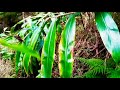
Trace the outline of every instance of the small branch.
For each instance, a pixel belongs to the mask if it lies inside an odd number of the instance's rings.
[[[43,19],[45,19],[45,22],[50,20],[51,18],[58,18],[58,17],[66,16],[67,15],[73,14],[77,12],[70,12],[70,13],[66,13],[62,15],[57,15],[53,17],[50,17],[50,16],[48,18],[46,18],[50,13],[49,12],[43,17],[37,23],[36,25],[39,24]],[[46,19],[45,19],[46,18]]]
[[[97,53],[94,57],[95,57],[99,54],[104,50],[105,50],[105,46],[102,50]]]
[[[59,15],[55,16],[57,19],[59,17],[68,15],[76,13],[77,12],[69,12],[71,13],[62,14],[64,15]],[[55,17],[53,17],[53,18],[54,18]]]
[[[69,12],[71,13],[62,14],[64,15],[59,15],[52,17],[45,18],[47,19],[44,21],[47,21],[51,19],[52,18],[56,18],[68,15],[76,13],[77,12]]]
[[[23,11],[22,14],[22,18],[25,19],[25,13]],[[25,24],[25,20],[23,21]]]

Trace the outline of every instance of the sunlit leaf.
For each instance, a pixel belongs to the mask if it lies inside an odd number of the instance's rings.
[[[40,35],[41,28],[43,24],[41,21],[41,26],[36,29],[33,33],[31,37],[30,43],[28,45],[33,51],[35,48],[35,46]],[[26,72],[28,75],[29,69],[29,64],[31,59],[31,55],[30,55],[26,53],[24,56],[23,60],[23,64]],[[32,72],[32,69],[31,70]]]
[[[73,60],[74,62],[73,58],[73,54],[72,56],[73,52],[73,50],[75,35],[75,31],[76,29],[75,30],[76,26],[75,28],[76,24],[75,16],[73,15],[71,15],[66,23],[65,28],[62,33],[60,42],[59,47],[59,64],[60,76],[63,78],[70,78],[72,75],[73,65]]]
[[[52,70],[53,63],[54,59],[55,46],[55,42],[56,30],[56,19],[54,18],[52,18],[52,20],[51,24],[49,28],[49,31],[44,41],[44,45],[42,50],[41,61],[41,78],[51,78]]]
[[[116,63],[119,63],[120,61],[120,35],[119,30],[111,15],[109,14],[111,13],[105,12],[98,12],[96,13],[95,14],[95,18],[97,27],[103,42],[105,46],[109,52],[112,56]]]
[[[40,59],[39,53],[35,51],[30,48],[29,48],[23,44],[21,44],[9,43],[6,41],[2,39],[0,39],[0,42],[2,45],[15,50],[18,51],[29,54],[32,56],[37,58]]]

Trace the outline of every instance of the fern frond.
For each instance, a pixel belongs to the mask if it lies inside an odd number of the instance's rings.
[[[93,70],[90,70],[86,72],[83,76],[85,78],[101,78],[101,76],[93,74]]]
[[[113,70],[109,76],[108,74],[108,78],[120,78],[120,71],[114,70]]]
[[[97,75],[95,74],[101,74],[99,73],[104,74],[105,74],[106,70],[105,66],[102,65],[100,66],[95,67],[91,70],[93,70],[93,74]]]
[[[96,67],[100,65],[103,65],[104,63],[105,62],[101,59],[91,59],[79,58],[80,61],[87,65],[91,68]]]
[[[84,77],[89,78],[95,78],[102,77],[102,74],[103,76],[106,72],[106,67],[104,65],[104,61],[101,59],[90,59],[80,58],[78,59],[89,67],[89,69],[84,75]]]
[[[116,68],[116,64],[114,60],[112,59],[114,58],[110,58],[106,60],[106,64],[107,68],[111,68],[115,69]]]

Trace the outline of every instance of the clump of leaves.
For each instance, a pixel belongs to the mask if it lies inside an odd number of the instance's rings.
[[[72,55],[72,49],[74,41],[74,36],[75,36],[72,32],[76,33],[75,32],[75,15],[77,15],[72,13],[56,15],[55,13],[49,12],[45,14],[39,14],[35,16],[32,17],[30,16],[22,20],[16,24],[11,28],[11,33],[9,34],[18,40],[18,43],[16,43],[12,44],[12,43],[2,39],[0,39],[0,43],[3,45],[13,49],[16,50],[16,68],[16,74],[18,74],[21,68],[23,74],[28,75],[26,76],[32,75],[36,76],[39,73],[39,76],[43,78],[50,78],[51,76],[54,57],[55,48],[56,38],[56,33],[57,29],[60,34],[61,32],[60,28],[59,26],[59,30],[56,28],[58,28],[57,25],[59,25],[59,21],[57,21],[59,17],[63,16],[68,15],[68,16],[64,21],[68,20],[67,21],[66,24],[63,34],[63,36],[61,41],[61,51],[62,53],[63,51],[63,55],[65,58],[60,64],[60,65],[64,65],[63,61],[64,62],[68,63],[73,62]],[[72,73],[72,64],[70,64],[70,68],[68,68],[69,73],[62,73],[61,77],[71,77]],[[63,67],[58,67],[60,68],[60,72],[66,68],[66,65],[65,67],[61,66]],[[65,50],[65,55],[64,55],[64,51],[62,48],[62,47],[66,49]],[[70,35],[67,36],[67,33],[70,33]],[[64,42],[66,43],[65,47],[63,42]],[[70,16],[72,17],[69,17],[70,14],[74,14]],[[21,28],[17,28],[18,25]],[[41,68],[40,70],[40,66],[41,64]],[[67,38],[64,37],[68,36],[67,37]],[[70,27],[69,25],[70,23]],[[39,70],[39,72],[37,71]],[[68,57],[70,58],[67,58]],[[66,72],[66,69],[65,70]]]
[[[89,68],[87,72],[86,71],[82,77],[87,78],[120,78],[120,67],[116,65],[116,64],[112,58],[106,59],[108,60],[96,59],[91,59],[79,58],[79,60],[83,63],[89,67],[87,68]]]
[[[86,78],[90,78],[97,77],[95,78],[99,77],[103,77],[101,76],[103,75],[106,73],[106,69],[104,65],[104,61],[100,59],[90,59],[80,58],[79,60],[89,67],[89,69],[86,73],[85,71],[84,77]]]

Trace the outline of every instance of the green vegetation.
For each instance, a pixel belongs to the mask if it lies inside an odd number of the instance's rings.
[[[109,12],[99,12],[91,13],[87,14],[83,12],[47,12],[35,13],[34,15],[30,15],[24,16],[24,12],[22,12],[23,18],[14,24],[7,29],[7,27],[3,27],[3,28],[0,35],[0,44],[3,46],[0,46],[0,58],[5,61],[8,60],[12,62],[12,67],[14,68],[12,72],[16,72],[15,73],[12,77],[19,78],[17,77],[36,78],[51,78],[55,76],[55,74],[57,74],[57,78],[119,78],[120,76],[120,57],[119,53],[120,51],[119,44],[120,42],[118,38],[120,38],[119,30],[117,26],[117,25]],[[0,15],[4,15],[0,17],[5,17],[17,15],[19,14],[16,12],[11,13],[13,14],[7,14],[3,12],[3,14],[1,11]],[[101,53],[103,49],[104,51],[105,49],[104,53]],[[74,75],[77,71],[78,75]],[[84,46],[84,48],[79,46],[82,45]],[[92,42],[87,42],[87,40],[91,41]],[[107,56],[104,59],[103,56]],[[91,18],[94,16],[93,20]],[[106,55],[105,53],[106,51],[107,53]],[[90,20],[92,21],[87,21]]]

